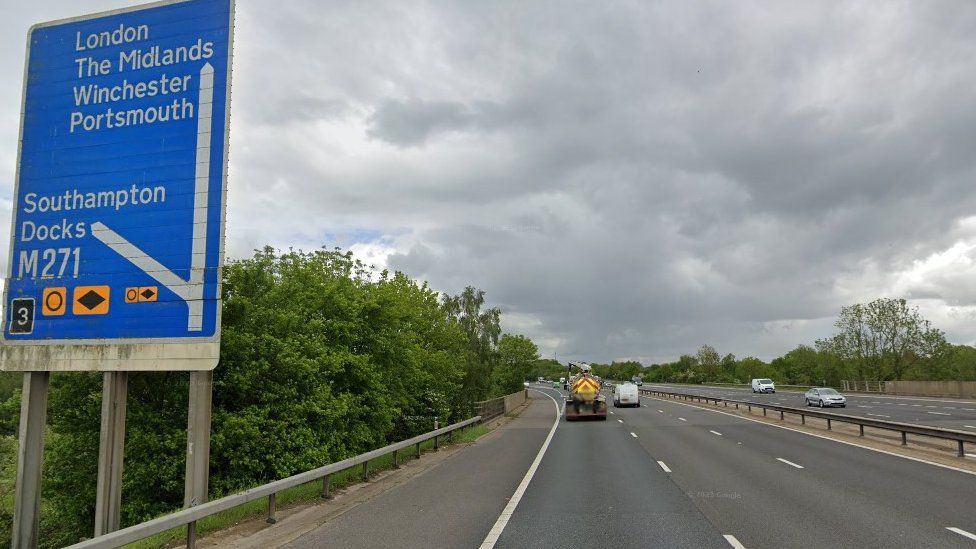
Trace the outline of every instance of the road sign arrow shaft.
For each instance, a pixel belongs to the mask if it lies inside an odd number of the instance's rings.
[[[170,290],[187,303],[188,307],[187,331],[202,331],[204,275],[206,263],[207,234],[210,178],[210,160],[213,120],[212,115],[214,83],[214,69],[210,63],[205,63],[201,69],[199,79],[200,84],[197,114],[198,118],[196,150],[194,207],[190,278],[186,281],[100,221],[91,224],[93,236]]]

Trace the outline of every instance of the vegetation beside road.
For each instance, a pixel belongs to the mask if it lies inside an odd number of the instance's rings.
[[[730,353],[722,355],[711,345],[702,345],[695,354],[684,354],[677,361],[646,366],[634,360],[592,365],[596,374],[607,379],[625,380],[640,374],[644,381],[675,383],[747,383],[754,378],[770,378],[781,384],[814,386],[818,385],[839,386],[842,380],[915,380],[926,381],[949,380],[976,380],[976,348],[966,345],[954,345],[947,342],[943,332],[935,328],[904,300],[881,298],[865,304],[855,304],[842,308],[835,323],[838,331],[833,336],[816,341],[813,345],[802,344],[769,362],[753,357],[738,358]]]
[[[526,336],[502,333],[500,310],[486,306],[485,293],[470,286],[457,295],[443,295],[399,272],[377,271],[354,259],[351,253],[334,250],[277,252],[267,247],[248,259],[228,263],[223,272],[223,321],[220,365],[215,369],[211,458],[210,497],[215,498],[340,460],[431,430],[436,415],[442,425],[472,416],[473,402],[518,391],[539,353]],[[45,547],[64,546],[91,535],[93,526],[102,380],[101,374],[69,373],[52,375],[44,477],[41,543]],[[128,526],[182,507],[186,443],[188,374],[176,372],[130,374],[122,500],[122,526]],[[0,408],[0,425],[12,435],[19,417],[19,392],[13,389]],[[8,540],[10,520],[3,520],[4,533]]]

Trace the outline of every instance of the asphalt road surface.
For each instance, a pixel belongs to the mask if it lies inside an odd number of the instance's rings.
[[[862,547],[976,547],[976,475],[896,457],[673,401],[642,398],[642,408],[612,409],[607,422],[559,422],[548,447],[498,538],[495,547],[722,547],[783,548],[819,546]],[[533,392],[533,404],[520,418],[428,471],[355,508],[292,543],[289,547],[480,547],[528,472],[552,427],[556,407],[541,391],[559,398],[558,390],[544,388]]]
[[[861,416],[870,418],[976,432],[976,400],[942,399],[931,397],[911,397],[856,394],[845,394],[847,401],[847,408],[824,408],[823,411],[846,415]],[[805,407],[805,401],[802,392],[783,391],[779,390],[772,394],[754,394],[750,389],[709,387],[688,385],[650,384],[645,382],[642,389],[655,389],[787,406]]]

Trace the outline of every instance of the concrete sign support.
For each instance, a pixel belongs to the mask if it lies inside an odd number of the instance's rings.
[[[207,502],[208,492],[211,417],[212,405],[213,371],[208,371],[190,372],[189,405],[187,435],[186,474],[184,506],[189,507]]]
[[[126,409],[128,382],[128,372],[103,372],[103,385],[98,469],[96,497],[94,537],[120,529],[120,522],[122,476],[124,453]]]
[[[191,397],[191,425],[188,493],[205,498],[209,439],[211,374],[219,359],[221,303],[234,12],[234,0],[165,0],[149,4],[38,24],[28,31],[9,254],[0,321],[0,370],[25,372],[20,458],[15,501],[14,547],[36,544],[44,412],[50,371],[105,371],[95,534],[118,528],[128,372],[187,371],[205,391]]]
[[[41,475],[43,459],[44,435],[50,376],[50,372],[29,372],[24,374],[24,379],[22,392],[19,434],[18,467],[16,478],[11,547],[15,549],[37,548],[41,489]]]

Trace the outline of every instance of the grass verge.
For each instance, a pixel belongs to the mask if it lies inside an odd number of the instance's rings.
[[[198,538],[210,533],[225,529],[254,518],[268,514],[268,499],[263,498],[208,517],[197,522],[197,532]],[[322,488],[322,480],[317,480],[280,492],[276,496],[276,505],[279,510],[291,504],[313,501],[321,498]],[[186,536],[186,526],[167,531],[125,546],[129,549],[147,549],[168,547],[184,543]],[[362,482],[362,465],[331,474],[330,485],[332,491]],[[494,426],[479,424],[465,430],[451,441],[444,437],[439,438],[439,446],[463,443],[470,443],[493,430]],[[373,474],[393,468],[393,457],[392,452],[369,462],[369,474]],[[400,464],[417,458],[413,449],[400,450],[399,457]],[[433,451],[433,439],[420,444],[422,453]]]

